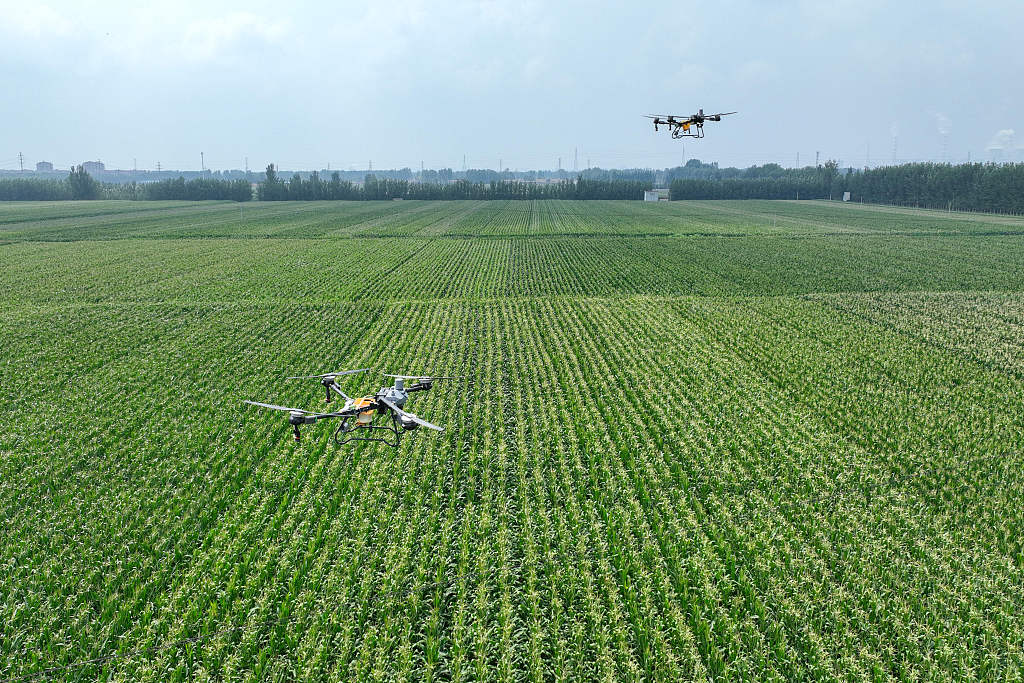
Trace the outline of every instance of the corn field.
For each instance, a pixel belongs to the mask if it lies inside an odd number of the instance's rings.
[[[1024,220],[816,202],[405,202],[344,203],[76,202],[0,204],[0,625],[0,680],[313,680],[338,681],[1022,680],[1024,665]],[[447,431],[412,434],[395,450],[371,442],[335,447],[327,425],[309,427],[297,446],[285,419],[241,404],[245,398],[319,410],[321,389],[285,376],[360,368],[466,376],[416,396],[414,410]],[[346,393],[373,393],[385,380],[378,375],[343,378]]]

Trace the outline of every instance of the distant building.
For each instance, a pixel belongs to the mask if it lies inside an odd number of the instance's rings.
[[[54,169],[52,162],[45,161],[41,161],[36,163],[36,172],[52,172]]]
[[[105,166],[102,162],[97,160],[98,161],[89,161],[83,162],[82,166],[86,172],[91,173],[97,173],[105,171]]]
[[[653,201],[655,202],[659,200],[659,193],[653,190],[649,190],[644,192],[644,201]]]

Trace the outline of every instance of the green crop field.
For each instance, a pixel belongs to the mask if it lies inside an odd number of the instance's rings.
[[[1024,668],[1024,219],[808,202],[503,202],[211,203],[94,202],[0,204],[0,680],[742,680],[1022,680]],[[296,446],[284,416],[241,404],[244,398],[315,409],[324,404],[320,387],[284,377],[358,367],[467,376],[412,398],[410,408],[447,431],[412,433],[396,451],[379,444],[333,445],[330,423],[307,428]],[[383,380],[377,375],[346,379],[347,393],[373,392]]]

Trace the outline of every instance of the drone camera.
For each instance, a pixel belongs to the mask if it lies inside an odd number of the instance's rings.
[[[404,414],[399,419],[400,423],[403,429],[407,431],[413,431],[419,427],[418,423],[414,421],[412,414]]]

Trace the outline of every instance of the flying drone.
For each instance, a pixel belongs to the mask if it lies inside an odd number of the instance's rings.
[[[319,379],[326,395],[326,402],[330,403],[334,391],[346,401],[339,410],[331,412],[317,412],[246,400],[245,403],[265,408],[287,412],[296,442],[300,441],[300,425],[313,424],[320,420],[338,417],[341,421],[334,434],[335,442],[340,445],[353,441],[380,441],[392,447],[399,446],[404,432],[416,430],[420,426],[443,432],[443,427],[432,424],[403,409],[410,393],[430,390],[435,381],[461,379],[461,377],[383,374],[394,380],[392,386],[384,386],[374,394],[353,398],[344,393],[336,381],[338,377],[366,372],[371,369],[365,368],[316,375],[291,377],[287,379]],[[413,381],[411,385],[405,385],[406,380]]]
[[[703,109],[699,109],[697,113],[689,116],[667,115],[649,115],[645,117],[653,119],[654,128],[657,132],[661,124],[669,127],[673,139],[680,139],[685,137],[704,138],[703,126],[706,121],[721,121],[722,116],[738,113],[730,112],[707,115],[704,114]]]

